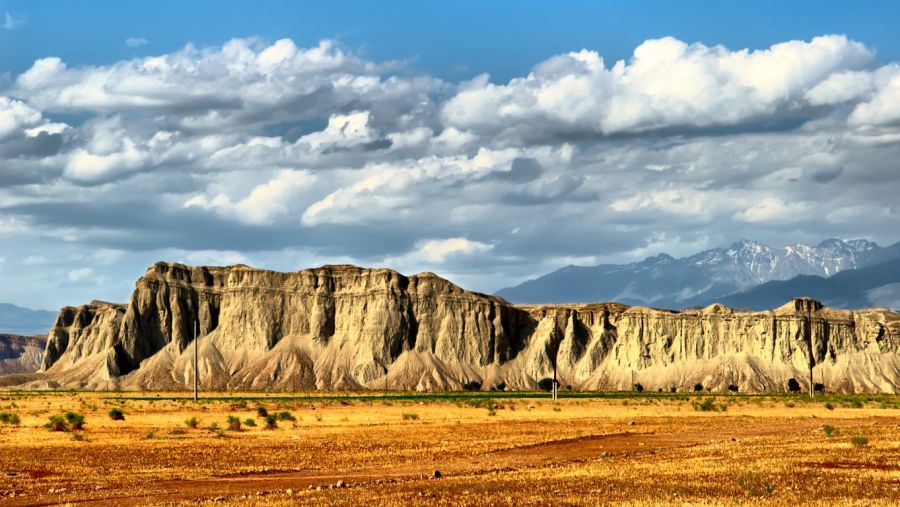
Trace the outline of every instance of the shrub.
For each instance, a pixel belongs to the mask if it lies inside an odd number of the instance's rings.
[[[824,404],[824,407],[828,410],[834,410],[834,405],[829,402],[828,402]]]
[[[826,437],[831,437],[835,435],[837,431],[835,427],[826,424],[822,426],[823,432]]]
[[[402,415],[402,419],[405,420],[418,420],[419,418],[418,414],[414,413],[403,413]]]
[[[8,424],[17,425],[20,423],[20,419],[18,415],[13,413],[7,413],[3,412],[5,413],[0,413],[0,423],[4,423]]]
[[[43,426],[51,431],[62,432],[68,431],[68,427],[65,420],[64,416],[58,415],[50,416],[48,423]]]
[[[257,409],[257,417],[262,418],[264,418],[268,417],[268,413],[267,409],[263,406],[258,406]]]
[[[693,390],[696,392],[702,392],[703,390],[703,385],[699,382],[694,385]]]
[[[266,429],[273,429],[277,428],[277,420],[275,415],[269,414],[265,416],[266,424]]]
[[[250,427],[254,427],[256,426],[256,422],[255,419],[251,418],[246,418],[243,423],[245,424],[243,425]]]
[[[677,391],[677,390],[676,386],[671,386],[670,389],[670,393],[676,393]]]
[[[692,405],[695,411],[699,411],[708,412],[713,411],[717,411],[718,408],[715,404],[712,398],[706,398],[701,402],[694,402]]]
[[[156,435],[154,430],[150,430],[144,435],[144,439],[149,440],[153,439],[157,436]]]
[[[795,393],[799,392],[801,389],[799,382],[794,378],[790,378],[788,381],[787,386],[789,392]]]
[[[228,429],[232,431],[241,431],[241,421],[239,417],[231,415],[229,415],[227,419],[228,423]]]
[[[854,399],[853,401],[852,399],[850,406],[853,408],[863,408],[863,404],[860,400],[856,399]]]
[[[109,417],[113,420],[120,421],[125,420],[124,414],[120,409],[116,408],[112,408],[108,413]]]
[[[635,383],[633,386],[633,390],[637,392],[643,392],[644,388],[641,383]]]
[[[543,378],[537,383],[538,389],[545,391],[551,391],[553,388],[553,379],[549,378]]]
[[[219,430],[218,424],[215,422],[211,422],[207,428],[207,430],[208,430],[212,432],[218,432]]]
[[[463,389],[467,391],[476,391],[480,390],[482,386],[482,382],[476,381],[477,380],[473,380],[468,382],[467,382],[463,385]]]
[[[185,425],[190,428],[195,429],[198,427],[199,423],[198,419],[195,417],[190,417],[184,421]]]
[[[84,425],[84,415],[70,411],[65,414],[65,419],[68,424],[72,430],[82,430]]]
[[[865,436],[861,435],[858,435],[851,437],[850,442],[854,447],[863,447],[867,446],[869,442],[869,438]]]
[[[296,419],[291,412],[287,411],[283,411],[278,413],[276,417],[280,421],[296,421]]]
[[[727,386],[727,390],[733,393],[737,393],[739,390],[738,386],[734,385],[735,384],[731,384]]]

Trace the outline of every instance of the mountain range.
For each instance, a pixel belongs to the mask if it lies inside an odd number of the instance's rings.
[[[45,335],[53,324],[57,313],[44,310],[34,310],[17,306],[9,303],[0,303],[0,333],[6,333],[18,335]]]
[[[816,245],[793,244],[778,249],[755,241],[741,240],[725,248],[710,249],[688,257],[676,258],[664,253],[628,264],[608,264],[593,266],[569,266],[513,287],[500,290],[495,294],[515,303],[550,304],[601,301],[617,301],[627,304],[671,308],[703,306],[720,301],[740,307],[759,309],[775,307],[794,297],[806,296],[822,300],[832,306],[843,308],[874,306],[896,306],[898,288],[885,286],[896,281],[897,267],[889,262],[900,258],[900,242],[887,247],[862,239],[852,240],[828,239]],[[839,295],[841,287],[857,287],[859,293]],[[822,282],[841,274],[836,282]],[[885,271],[885,279],[873,274]],[[873,268],[859,274],[855,273],[865,268]],[[862,277],[858,282],[850,281],[857,276]]]

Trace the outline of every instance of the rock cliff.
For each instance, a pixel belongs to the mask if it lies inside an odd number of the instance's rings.
[[[196,331],[202,389],[457,389],[470,380],[482,381],[484,389],[502,384],[512,389],[534,389],[538,380],[553,376],[554,362],[561,384],[577,389],[628,389],[637,382],[647,389],[691,389],[696,382],[717,391],[733,384],[743,390],[782,390],[792,376],[806,386],[811,366],[814,380],[832,391],[897,392],[900,386],[900,314],[883,309],[849,311],[828,309],[809,299],[798,299],[769,312],[738,312],[720,305],[678,312],[608,303],[569,305],[512,305],[500,298],[466,291],[430,272],[408,277],[387,269],[366,269],[341,264],[285,274],[242,266],[198,267],[157,262],[139,279],[127,306],[97,302],[77,308],[63,308],[49,334],[40,377],[29,384],[33,387],[184,389],[192,386],[193,336]]]
[[[7,375],[34,372],[41,366],[46,340],[43,336],[23,336],[7,334],[0,334],[0,375]]]

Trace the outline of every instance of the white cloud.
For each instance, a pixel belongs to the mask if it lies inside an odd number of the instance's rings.
[[[353,146],[371,141],[373,137],[368,125],[370,113],[366,111],[358,111],[347,114],[334,114],[330,116],[327,127],[322,131],[309,134],[299,139],[298,144],[306,144],[316,151],[322,151],[327,148]]]
[[[735,214],[734,218],[740,221],[749,222],[764,223],[768,222],[773,223],[796,222],[805,219],[807,214],[814,209],[813,203],[803,202],[788,202],[776,197],[767,197],[760,200],[745,210]]]
[[[462,237],[458,237],[439,240],[435,239],[425,241],[411,254],[416,257],[420,257],[426,261],[433,263],[444,263],[449,257],[471,255],[489,252],[493,247],[492,245],[476,241],[472,241]]]
[[[222,214],[250,224],[269,224],[279,217],[292,213],[299,194],[303,193],[315,180],[315,176],[305,171],[287,170],[282,170],[272,179],[253,188],[247,196],[236,202],[232,202],[231,198],[223,194],[218,194],[214,197],[208,198],[202,194],[191,197],[184,203],[184,207],[197,207],[214,210]]]
[[[86,268],[81,268],[70,270],[67,275],[68,281],[75,283],[82,282],[88,280],[95,275],[93,269],[85,267]]]
[[[862,45],[843,36],[822,36],[808,41],[791,41],[774,45],[767,49],[731,51],[721,46],[709,47],[702,44],[688,44],[670,37],[646,41],[635,49],[633,57],[629,62],[619,61],[609,68],[598,53],[584,50],[554,57],[536,66],[528,76],[514,79],[505,85],[492,84],[483,76],[461,86],[457,94],[444,105],[442,114],[445,121],[454,127],[486,132],[523,128],[535,132],[586,132],[604,134],[645,131],[673,127],[703,127],[737,124],[777,114],[795,106],[807,92],[835,73],[863,68],[873,60],[873,53]],[[814,96],[826,93],[820,89]]]
[[[12,16],[7,10],[4,17],[3,28],[7,30],[12,30],[20,28],[24,25],[24,19]]]
[[[44,257],[44,256],[32,254],[24,258],[21,265],[27,266],[31,266],[45,264],[49,261]]]
[[[21,131],[26,127],[37,124],[41,121],[42,117],[41,113],[21,101],[2,96],[0,96],[0,140]]]
[[[136,37],[128,37],[125,41],[125,45],[130,48],[136,48],[147,45],[150,42],[146,38]]]

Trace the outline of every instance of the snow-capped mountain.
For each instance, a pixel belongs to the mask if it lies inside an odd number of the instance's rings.
[[[756,241],[741,240],[725,248],[710,249],[688,257],[677,259],[663,253],[636,263],[584,267],[570,266],[511,288],[500,290],[497,294],[513,302],[540,303],[579,302],[614,300],[626,303],[676,308],[702,303],[774,280],[787,280],[800,275],[828,277],[840,272],[869,266],[895,258],[900,258],[900,243],[884,248],[871,241],[828,239],[816,245],[795,244],[774,248]]]

